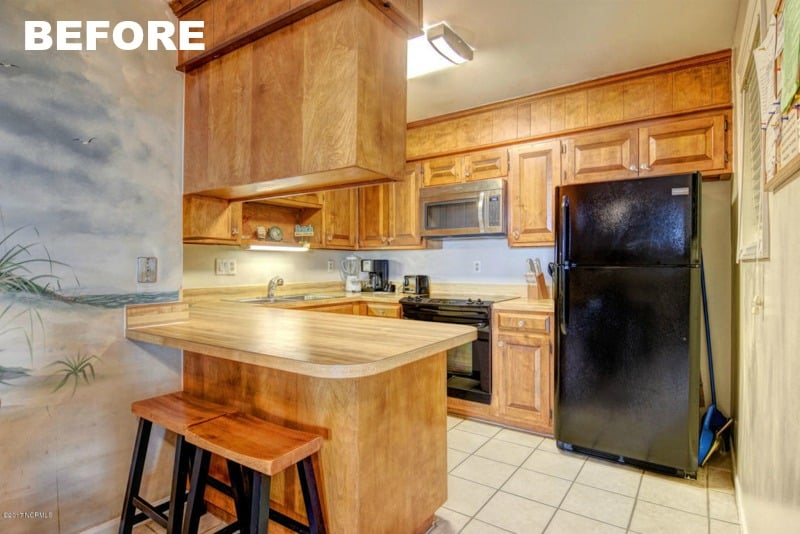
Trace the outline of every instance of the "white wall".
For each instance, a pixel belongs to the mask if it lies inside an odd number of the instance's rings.
[[[737,494],[740,501],[743,523],[749,533],[796,532],[800,521],[800,457],[797,452],[797,445],[800,441],[800,419],[796,414],[800,399],[800,282],[797,276],[800,259],[800,177],[777,192],[767,194],[769,221],[769,259],[743,262],[739,266],[738,300],[739,322],[735,327],[738,331],[739,356],[738,417],[736,424],[736,472]],[[753,27],[761,7],[759,0],[742,0],[736,40],[736,96],[740,94],[741,81],[748,59]],[[765,0],[764,13],[772,13],[775,1]],[[763,309],[752,309],[755,297],[763,298]]]

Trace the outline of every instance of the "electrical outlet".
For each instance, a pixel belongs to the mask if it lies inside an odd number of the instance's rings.
[[[215,275],[220,275],[229,276],[237,274],[237,270],[236,259],[215,258]]]
[[[334,270],[334,260],[330,259],[328,260],[327,261],[327,272],[333,272]]]
[[[476,273],[480,273],[481,271],[481,262],[479,261],[474,261],[473,264],[473,272]]]
[[[137,283],[155,283],[157,280],[157,257],[137,257]]]

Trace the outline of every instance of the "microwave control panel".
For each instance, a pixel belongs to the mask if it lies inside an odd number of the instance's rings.
[[[487,216],[488,219],[487,224],[489,226],[502,226],[502,195],[492,195],[488,197],[488,211]]]

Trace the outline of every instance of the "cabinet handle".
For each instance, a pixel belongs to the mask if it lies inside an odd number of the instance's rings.
[[[387,238],[385,236],[381,236],[381,242],[382,244],[386,244],[387,242]]]
[[[231,230],[231,234],[233,237],[237,236],[239,232],[238,227],[234,226],[233,226]]]
[[[331,233],[328,233],[326,237],[328,241],[332,240],[332,236],[333,237]]]
[[[499,342],[498,340],[497,346],[501,348],[505,346],[505,345],[504,341],[500,340]]]
[[[650,171],[651,169],[648,164],[644,163],[640,164],[640,170]]]
[[[520,238],[520,232],[516,230],[512,232],[512,237],[516,240]]]
[[[518,322],[518,326],[520,327],[524,327],[526,324],[527,323],[523,320],[519,320]]]
[[[387,243],[390,244],[396,239],[393,237],[388,237],[387,239]]]
[[[631,165],[629,168],[630,171],[634,172],[638,172],[638,167],[635,165]]]

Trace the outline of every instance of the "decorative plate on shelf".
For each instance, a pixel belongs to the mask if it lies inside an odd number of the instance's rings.
[[[283,233],[280,227],[276,226],[269,227],[268,234],[269,238],[274,241],[282,241]]]

